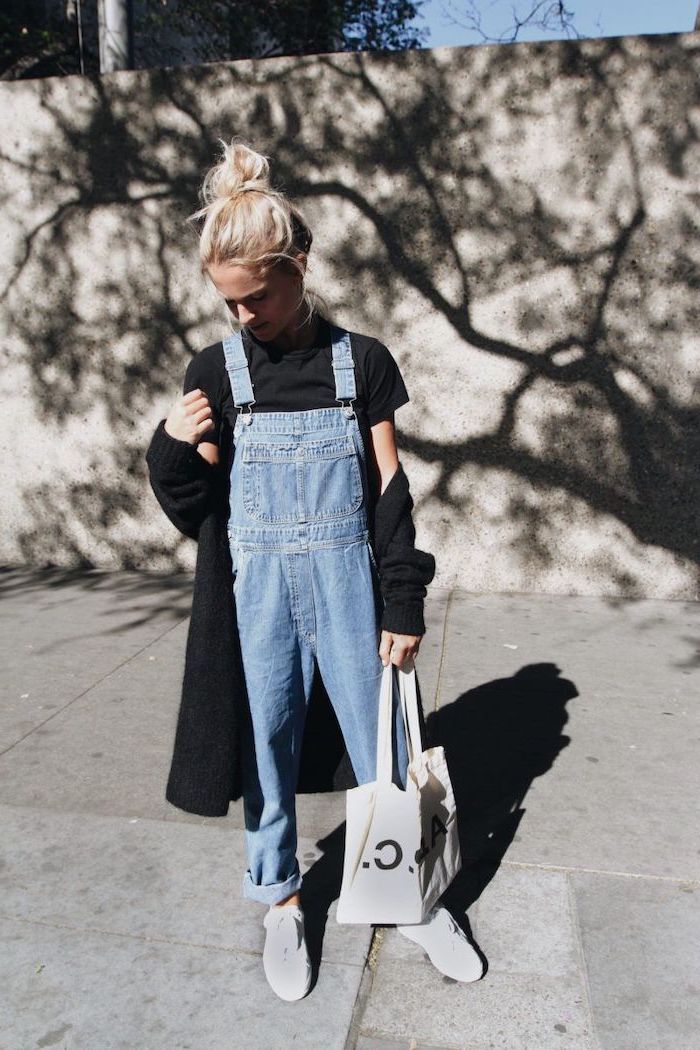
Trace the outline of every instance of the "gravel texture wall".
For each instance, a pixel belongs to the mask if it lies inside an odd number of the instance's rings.
[[[411,399],[395,416],[400,458],[412,481],[419,544],[437,556],[436,586],[501,591],[693,598],[698,596],[700,285],[700,36],[692,33],[390,53],[283,58],[0,84],[2,431],[0,560],[7,564],[159,569],[194,566],[196,544],[176,534],[151,495],[143,456],[152,430],[179,393],[188,358],[229,330],[221,305],[199,276],[196,242],[184,219],[196,206],[199,179],[216,155],[216,139],[239,135],[272,158],[274,176],[299,200],[315,231],[309,282],[323,294],[337,323],[382,338],[402,367]]]

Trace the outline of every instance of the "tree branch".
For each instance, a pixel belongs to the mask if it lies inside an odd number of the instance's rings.
[[[547,32],[564,32],[567,36],[572,35],[577,38],[584,38],[572,22],[576,12],[567,10],[561,0],[541,0],[532,4],[530,11],[523,18],[519,18],[514,5],[512,9],[513,24],[498,37],[489,36],[481,27],[481,13],[475,0],[467,0],[468,10],[456,17],[454,13],[455,4],[451,2],[443,3],[443,13],[449,18],[451,23],[469,31],[477,32],[485,42],[504,43],[511,43],[515,42],[521,29],[530,26],[539,28]]]

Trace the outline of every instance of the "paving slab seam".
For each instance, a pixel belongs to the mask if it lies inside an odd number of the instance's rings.
[[[0,912],[0,918],[29,926],[34,926],[65,930],[79,934],[84,933],[152,943],[158,943],[237,955],[239,954],[258,958],[262,958],[262,952],[253,949],[237,946],[227,947],[212,944],[195,942],[163,937],[112,930],[88,926],[77,926],[70,924],[13,915],[5,912]],[[355,970],[365,965],[332,959],[333,965]]]
[[[344,1046],[344,1050],[356,1050],[356,1045],[361,1033],[361,1021],[371,994],[377,962],[377,958],[383,941],[383,927],[374,926],[355,1000],[353,1007],[348,1032]]]
[[[503,859],[500,864],[505,867],[551,871],[557,871],[567,874],[590,874],[604,876],[666,882],[700,887],[700,880],[680,876],[662,875],[611,870],[548,864],[543,864],[532,862],[514,861]]]
[[[441,645],[433,708],[433,712],[438,712],[440,705],[439,701],[441,688],[443,667],[445,659],[447,646],[448,622],[450,609],[452,603],[453,591],[452,589],[447,592],[447,601],[445,607],[443,622]]]
[[[499,598],[522,597],[526,599],[535,599],[542,598],[587,600],[614,603],[621,606],[626,604],[630,605],[653,604],[685,605],[691,607],[688,611],[700,611],[700,596],[672,597],[660,597],[649,595],[638,597],[630,597],[615,593],[584,593],[577,591],[565,591],[561,592],[536,590],[522,591],[515,590],[475,591],[454,585],[449,591],[457,596],[466,595],[472,598]],[[430,593],[438,593],[441,588],[435,588],[430,584]],[[442,588],[443,593],[448,588]]]
[[[574,891],[570,873],[565,873],[566,896],[570,925],[573,933],[579,973],[585,1001],[585,1012],[587,1016],[587,1023],[591,1046],[591,1050],[603,1050],[596,1028],[589,978]]]
[[[373,974],[367,965],[364,965],[359,983],[356,998],[354,1002],[347,1034],[343,1050],[356,1050],[357,1043],[362,1034],[360,1022],[370,996],[373,982]]]
[[[228,948],[219,946],[162,937],[143,935],[88,926],[75,926],[71,924],[22,917],[3,912],[0,917],[7,920],[30,926],[37,926],[64,930],[77,933],[85,933],[153,943],[161,943],[207,950],[255,956],[261,956],[260,952],[241,947]],[[339,965],[354,965],[352,964],[342,963]]]
[[[100,685],[113,674],[146,651],[152,646],[162,640],[167,634],[181,626],[183,620],[187,620],[189,615],[168,628],[159,636],[151,640],[86,687],[57,710],[35,725],[30,730],[7,747],[0,751],[0,757],[8,753],[30,736],[49,722],[62,714],[93,689]]]

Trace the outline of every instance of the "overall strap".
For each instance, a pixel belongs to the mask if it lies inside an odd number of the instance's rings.
[[[246,357],[241,334],[235,331],[223,339],[223,346],[226,367],[229,377],[235,406],[252,405],[255,401],[248,363]]]
[[[354,364],[349,333],[343,329],[331,324],[330,328],[331,332],[333,365],[336,391],[336,400],[340,401],[347,400],[351,402],[357,397],[356,384],[354,372]]]

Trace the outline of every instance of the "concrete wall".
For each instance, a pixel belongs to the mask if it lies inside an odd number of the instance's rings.
[[[698,474],[700,123],[697,33],[394,53],[286,58],[0,84],[2,194],[2,520],[0,556],[5,563],[162,569],[194,565],[195,545],[175,532],[149,493],[143,456],[153,428],[179,393],[188,358],[227,331],[224,315],[199,276],[195,241],[184,223],[218,138],[239,134],[274,158],[276,174],[304,207],[315,232],[311,279],[330,304],[337,323],[381,337],[400,362],[412,400],[396,414],[400,456],[413,485],[419,543],[437,557],[436,586],[499,591],[698,597]]]

